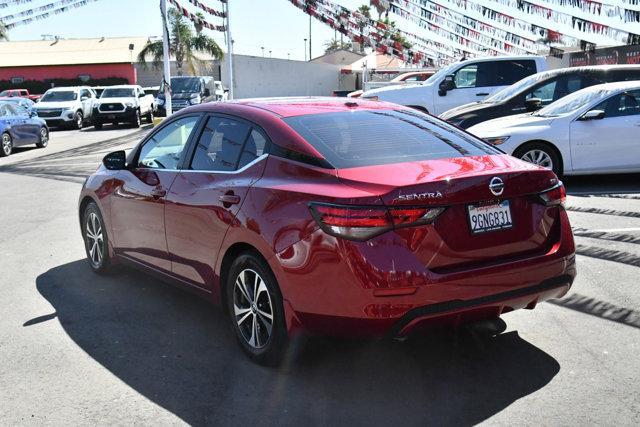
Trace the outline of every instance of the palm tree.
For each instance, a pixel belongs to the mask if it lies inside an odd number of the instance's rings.
[[[359,28],[361,41],[360,46],[360,53],[364,52],[365,43],[364,38],[364,30],[369,23],[371,16],[371,10],[370,6],[366,5],[361,5],[357,10],[360,14],[364,16],[364,18],[356,19],[356,22]]]
[[[325,49],[325,53],[330,53],[339,50],[348,50],[352,48],[352,43],[350,42],[344,42],[334,38],[324,43]]]
[[[5,26],[3,22],[1,20],[0,23],[0,40],[8,40],[7,31]]]
[[[183,64],[186,63],[191,74],[196,74],[198,66],[203,62],[197,58],[196,53],[210,54],[216,59],[223,59],[224,53],[218,44],[213,39],[201,32],[201,25],[196,29],[195,33],[190,23],[174,7],[168,11],[168,23],[170,31],[169,42],[169,49],[170,55],[175,57],[178,70],[178,75],[182,75]],[[149,41],[139,53],[137,60],[145,66],[147,58],[151,56],[153,65],[156,69],[161,67],[163,58],[163,40]]]

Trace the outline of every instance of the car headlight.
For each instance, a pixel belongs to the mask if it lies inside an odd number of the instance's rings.
[[[162,98],[158,98],[157,101],[157,105],[159,106],[163,106],[165,104],[165,100]]]
[[[483,138],[484,141],[492,145],[500,145],[507,141],[510,137],[511,136],[503,136],[501,137],[497,137]]]
[[[192,96],[189,101],[192,105],[200,104],[201,102],[201,97],[198,95],[194,95],[196,96]]]

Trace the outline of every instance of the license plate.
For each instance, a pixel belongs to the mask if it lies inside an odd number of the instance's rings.
[[[475,234],[512,228],[513,224],[510,209],[510,205],[508,199],[496,204],[480,205],[469,205],[468,210],[469,220],[472,233]]]
[[[112,114],[111,114],[106,117],[109,119],[115,119],[116,116]]]

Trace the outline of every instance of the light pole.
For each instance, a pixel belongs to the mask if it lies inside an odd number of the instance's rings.
[[[272,50],[269,50],[269,57],[272,58]]]
[[[228,81],[229,87],[228,98],[229,100],[233,99],[234,95],[234,89],[233,66],[233,42],[231,34],[230,26],[229,9],[229,4],[230,0],[227,0],[227,2],[223,3],[225,11],[226,19],[227,40],[228,72]]]
[[[312,24],[312,17],[313,16],[309,15],[309,61],[311,61],[312,57],[312,40],[311,36],[312,30],[311,32]]]
[[[264,46],[261,47],[262,53],[262,54],[263,59],[265,55],[264,54],[264,48],[265,50]]]
[[[164,78],[163,83],[165,99],[165,106],[166,116],[169,117],[172,113],[171,89],[170,84],[171,81],[170,70],[169,33],[167,23],[167,7],[166,0],[160,0],[160,5],[163,27],[163,70]]]
[[[308,39],[304,38],[304,60],[307,61],[307,40]]]

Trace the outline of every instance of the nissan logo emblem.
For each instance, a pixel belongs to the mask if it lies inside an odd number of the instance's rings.
[[[505,185],[502,179],[498,177],[493,177],[490,181],[489,185],[489,189],[493,195],[498,196],[502,195],[503,194]]]

